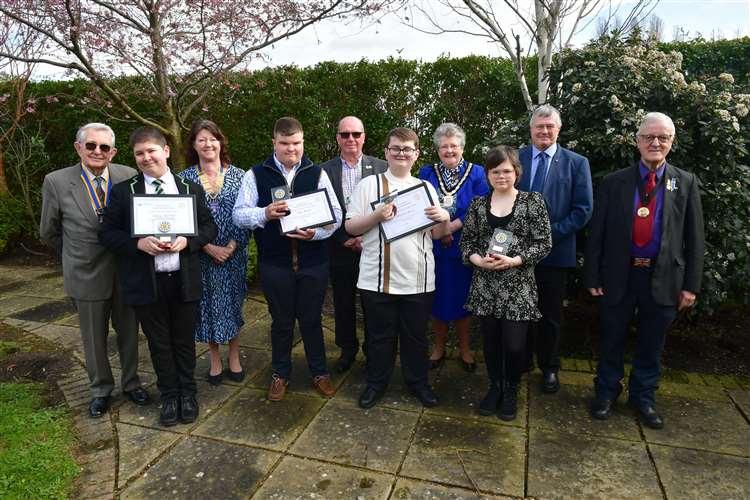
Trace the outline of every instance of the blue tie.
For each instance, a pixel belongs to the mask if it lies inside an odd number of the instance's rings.
[[[537,157],[538,161],[536,172],[532,182],[531,191],[534,192],[542,192],[547,174],[548,168],[547,155],[545,152],[541,152]]]

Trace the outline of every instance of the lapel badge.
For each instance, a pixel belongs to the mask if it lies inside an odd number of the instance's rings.
[[[666,185],[666,189],[671,192],[671,191],[675,191],[678,189],[677,185],[676,178],[671,178],[667,180]]]

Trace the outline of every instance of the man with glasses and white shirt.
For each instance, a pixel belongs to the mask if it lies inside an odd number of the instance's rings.
[[[360,182],[355,189],[348,207],[349,218],[345,223],[347,233],[362,236],[362,254],[357,285],[366,311],[367,385],[359,399],[359,404],[363,409],[372,408],[384,394],[393,371],[397,349],[400,342],[401,368],[405,384],[426,408],[438,405],[438,400],[428,383],[429,362],[426,329],[435,288],[434,259],[431,240],[449,233],[450,214],[438,205],[438,196],[433,186],[412,176],[411,169],[419,155],[419,138],[413,130],[406,128],[395,128],[387,135],[385,153],[389,167],[385,173],[368,177]],[[380,222],[392,220],[396,215],[398,202],[387,198],[397,191],[403,191],[418,185],[425,186],[434,204],[424,209],[425,217],[440,224],[416,231],[388,243],[379,229]]]
[[[107,347],[110,317],[115,330],[121,366],[121,388],[124,394],[137,405],[147,405],[150,400],[148,393],[143,389],[137,373],[138,361],[138,328],[134,311],[123,303],[117,282],[115,256],[98,242],[97,237],[103,211],[109,201],[110,187],[135,175],[136,171],[129,167],[110,163],[116,152],[114,131],[103,123],[89,123],[78,130],[74,147],[80,159],[79,164],[55,171],[45,176],[42,189],[43,198],[39,237],[61,254],[65,291],[72,299],[78,312],[86,365],[92,396],[88,411],[91,418],[99,418],[107,412],[114,383]]]
[[[362,237],[348,234],[342,224],[329,239],[330,278],[333,291],[333,300],[335,312],[335,336],[336,344],[341,350],[336,369],[340,373],[347,372],[355,360],[359,347],[356,331],[356,284],[359,271],[359,263],[362,246]],[[363,154],[363,147],[366,137],[363,123],[358,117],[348,116],[341,119],[338,124],[336,138],[340,151],[339,155],[320,165],[328,175],[342,209],[344,219],[346,219],[346,207],[351,198],[355,187],[362,179],[374,174],[379,174],[387,170],[387,163],[380,159]]]

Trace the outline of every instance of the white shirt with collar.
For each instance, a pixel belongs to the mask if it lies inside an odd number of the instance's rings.
[[[154,256],[154,263],[155,271],[160,273],[165,272],[174,272],[180,270],[180,265],[179,252],[171,252]],[[166,173],[159,178],[162,182],[161,187],[163,194],[179,194],[174,176],[168,168]],[[152,185],[155,178],[144,173],[145,191],[146,194],[156,194],[156,186]]]

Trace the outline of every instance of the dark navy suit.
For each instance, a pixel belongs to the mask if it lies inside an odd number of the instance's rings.
[[[549,255],[537,265],[535,273],[539,295],[539,307],[543,317],[536,332],[535,347],[538,365],[543,372],[557,372],[560,367],[559,355],[561,312],[565,283],[566,268],[573,268],[576,264],[576,233],[584,227],[590,218],[593,210],[593,195],[590,169],[588,159],[583,156],[562,147],[558,144],[554,155],[550,160],[548,173],[542,192],[550,218],[553,245]],[[519,158],[523,168],[519,189],[530,192],[531,184],[532,146],[526,146],[519,151]]]

